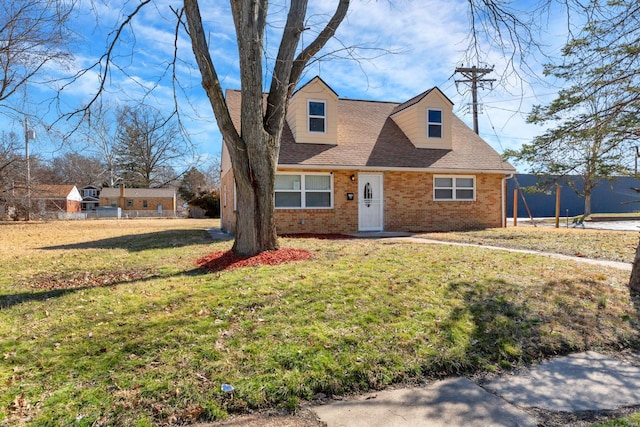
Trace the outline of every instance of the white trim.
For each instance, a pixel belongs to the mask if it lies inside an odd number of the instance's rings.
[[[477,198],[477,181],[475,176],[471,175],[433,175],[433,201],[440,202],[475,202]],[[456,198],[456,193],[457,189],[458,189],[456,185],[457,179],[473,179],[473,198]],[[436,187],[435,182],[439,178],[452,178],[452,198],[436,198],[436,189],[448,189],[448,187]],[[469,190],[471,187],[461,187],[460,190]]]
[[[418,172],[438,174],[453,174],[457,175],[466,174],[500,174],[507,175],[516,173],[515,169],[449,169],[441,168],[437,169],[423,168],[389,167],[363,166],[359,165],[315,165],[293,164],[279,164],[277,169],[312,170],[331,171],[346,170],[351,171],[356,170],[360,171],[383,172]]]
[[[311,134],[327,134],[327,126],[328,122],[327,113],[327,101],[319,99],[307,99],[307,132]],[[310,104],[311,102],[324,104],[324,116],[316,115],[312,115],[310,111]],[[311,130],[311,118],[322,118],[324,121],[324,126],[323,131],[317,131]]]
[[[426,127],[425,132],[426,130],[426,136],[428,140],[438,139],[440,140],[444,138],[444,113],[442,109],[436,108],[432,108],[426,107]],[[440,126],[440,137],[430,136],[429,133],[429,128],[430,124],[436,124]],[[440,112],[440,122],[429,122],[429,115],[430,111],[436,111]]]
[[[301,194],[301,206],[297,207],[279,207],[275,206],[275,210],[321,210],[334,209],[334,177],[332,172],[293,172],[286,171],[282,172],[276,172],[276,175],[299,175],[301,178],[300,189],[288,190],[280,190],[274,189],[274,198],[275,196],[275,192],[296,192]],[[306,187],[305,178],[307,175],[314,176],[330,176],[330,190],[307,190]],[[324,193],[329,192],[330,198],[330,206],[312,207],[306,206],[306,193],[315,193]]]

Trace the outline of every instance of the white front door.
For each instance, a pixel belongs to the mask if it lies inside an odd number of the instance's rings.
[[[382,174],[361,173],[358,176],[358,189],[359,187],[358,197],[359,231],[383,231],[383,178]]]

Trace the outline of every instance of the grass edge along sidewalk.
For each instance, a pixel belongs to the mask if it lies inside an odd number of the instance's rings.
[[[130,221],[83,232],[68,224],[59,236],[44,225],[23,229],[3,257],[0,272],[0,297],[19,293],[45,295],[49,298],[27,298],[0,311],[0,383],[0,421],[31,420],[25,424],[148,425],[215,420],[230,414],[273,408],[292,410],[321,393],[328,396],[382,389],[393,384],[412,384],[458,374],[498,373],[554,355],[596,348],[623,348],[637,345],[637,313],[626,288],[627,273],[524,255],[489,252],[479,248],[453,248],[411,244],[382,244],[367,240],[281,239],[282,246],[310,251],[313,259],[276,266],[251,267],[209,274],[195,267],[194,260],[217,250],[229,249],[230,242],[211,243],[201,224],[169,220],[162,224]],[[142,277],[109,276],[113,271],[146,271]],[[222,382],[234,385],[232,397],[219,389]],[[47,287],[73,285],[63,293]]]

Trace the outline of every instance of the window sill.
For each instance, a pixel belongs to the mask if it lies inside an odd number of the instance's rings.
[[[292,210],[292,211],[313,210],[330,210],[335,208],[332,206],[330,207],[275,207],[275,210],[278,211]]]

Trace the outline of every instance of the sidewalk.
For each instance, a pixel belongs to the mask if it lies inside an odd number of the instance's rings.
[[[412,388],[378,392],[310,408],[327,427],[402,426],[456,426],[465,427],[512,426],[533,427],[546,425],[536,418],[535,413],[539,409],[559,413],[610,411],[619,408],[640,405],[640,367],[594,352],[585,352],[562,357],[542,363],[516,375],[506,375],[481,385],[464,378],[447,379],[419,388]]]
[[[559,358],[541,364],[516,375],[505,376],[481,385],[464,378],[453,378],[431,384],[421,388],[401,389],[372,393],[354,398],[311,407],[311,409],[327,427],[404,426],[454,426],[466,427],[509,426],[534,427],[546,425],[531,414],[540,409],[557,413],[567,413],[608,411],[640,404],[640,366],[636,366],[593,352],[586,352]],[[489,250],[501,250],[538,255],[623,269],[631,271],[631,264],[627,263],[582,258],[537,251],[440,241],[416,237],[392,236],[378,236],[386,242],[408,241],[416,243],[482,247]]]
[[[489,250],[507,251],[512,252],[536,255],[577,262],[616,268],[624,270],[631,271],[632,263],[603,260],[572,256],[549,252],[545,252],[533,250],[510,248],[495,246],[466,243],[443,241],[419,237],[391,237],[382,239],[387,242],[400,242],[404,241],[416,243],[448,245],[457,246],[464,246],[477,247]]]
[[[419,387],[380,391],[341,400],[328,400],[322,404],[314,404],[297,416],[253,416],[236,418],[213,424],[217,426],[245,426],[294,427],[309,426],[346,427],[400,427],[408,426],[487,427],[491,426],[536,427],[569,425],[584,426],[590,422],[566,423],[573,414],[593,414],[603,411],[636,410],[640,413],[640,355],[634,355],[634,365],[593,351],[588,351],[550,360],[512,375],[505,375],[487,382],[475,382],[464,377],[452,378]],[[392,233],[358,233],[354,237],[380,239],[382,243],[403,242],[481,247],[490,250],[503,250],[544,256],[629,270],[632,264],[627,263],[589,259],[536,251],[441,241]],[[228,235],[218,234],[216,230],[209,230],[214,239],[228,238]],[[546,418],[555,416],[560,421],[548,422]]]

